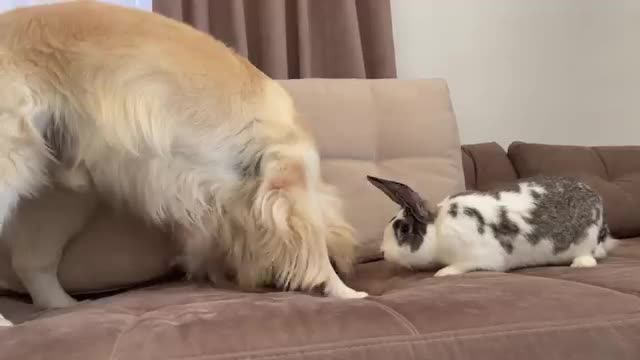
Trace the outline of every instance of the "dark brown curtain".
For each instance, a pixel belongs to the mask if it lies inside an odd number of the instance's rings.
[[[396,71],[390,5],[389,0],[153,0],[154,11],[189,24],[200,30],[211,34],[235,49],[268,75],[277,79],[318,77],[327,78],[396,78]]]

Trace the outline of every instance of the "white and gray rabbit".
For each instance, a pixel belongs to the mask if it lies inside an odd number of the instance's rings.
[[[437,205],[437,214],[429,211],[426,203],[418,193],[403,183],[367,176],[368,180],[402,208],[386,227],[381,248],[386,260],[414,269],[424,269],[439,265],[443,267],[434,276],[455,275],[478,270],[502,272],[524,267],[571,264],[572,267],[594,267],[618,241],[611,237],[604,219],[602,198],[587,185],[577,180],[567,177],[540,176],[519,180],[506,189],[488,192],[469,191],[450,196]]]

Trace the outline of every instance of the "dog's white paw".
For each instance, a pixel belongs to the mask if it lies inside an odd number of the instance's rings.
[[[370,295],[366,292],[359,291],[355,291],[346,297],[343,298],[352,299],[359,299],[368,297]]]
[[[572,261],[571,267],[581,268],[592,267],[597,266],[597,262],[595,258],[591,256],[580,256],[576,258]]]
[[[336,297],[343,299],[358,299],[365,298],[369,296],[369,294],[365,292],[356,291],[351,289],[348,289],[351,291],[345,291],[335,294],[331,296]]]
[[[78,301],[70,297],[67,299],[59,299],[56,301],[51,302],[45,305],[44,305],[39,306],[43,308],[58,309],[65,308],[74,306],[78,304]]]
[[[340,285],[335,286],[325,289],[325,294],[330,297],[338,298],[343,299],[356,299],[365,298],[369,296],[369,294],[365,292],[356,291],[347,286],[343,284],[338,284]]]
[[[0,314],[0,327],[9,327],[13,326],[13,323],[8,320],[4,318],[2,314]]]
[[[41,297],[35,296],[32,298],[34,305],[42,309],[54,309],[70,307],[77,305],[79,302],[70,296],[65,292],[55,293],[49,294],[45,297]]]

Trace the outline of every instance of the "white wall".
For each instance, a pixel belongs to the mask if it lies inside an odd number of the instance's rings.
[[[611,144],[640,144],[640,0],[392,0],[392,5],[398,74],[402,78],[444,77],[448,80],[463,142],[470,143],[495,140],[504,145],[516,139],[533,142],[594,145]]]
[[[18,7],[25,7],[44,4],[49,4],[58,2],[71,1],[73,0],[0,0],[0,12],[11,10]],[[137,8],[144,10],[151,11],[152,7],[152,0],[99,0],[99,1]]]

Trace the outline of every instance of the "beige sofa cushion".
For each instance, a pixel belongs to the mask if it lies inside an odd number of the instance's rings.
[[[81,229],[73,230],[75,234],[66,248],[58,270],[59,278],[63,287],[68,291],[75,294],[119,289],[155,279],[169,272],[175,262],[176,250],[168,233],[148,224],[127,212],[114,210],[104,205],[98,205],[88,217],[89,219]],[[20,204],[18,223],[20,230],[14,233],[8,240],[15,241],[26,238],[47,236],[53,242],[63,234],[68,234],[65,217],[71,214],[78,214],[79,208],[74,206],[80,195],[59,189],[44,189],[37,199],[28,200]],[[0,292],[8,289],[19,292],[24,292],[24,288],[12,269],[7,243],[4,238],[0,242]],[[42,222],[41,218],[46,218],[47,222]],[[9,225],[6,230],[11,231]]]
[[[359,255],[365,259],[376,255],[384,226],[398,209],[395,205],[366,181],[365,176],[370,174],[394,179],[408,183],[420,191],[434,204],[450,193],[463,189],[464,183],[457,127],[451,105],[446,83],[440,80],[340,80],[307,79],[281,81],[290,91],[317,138],[323,158],[322,165],[325,178],[337,187],[345,197],[347,214],[365,245]],[[125,287],[159,277],[168,272],[175,252],[165,234],[147,228],[133,218],[100,207],[86,227],[67,248],[59,272],[63,286],[73,293],[80,293]],[[23,290],[11,269],[8,254],[0,241],[0,289]],[[56,208],[49,211],[65,211]]]
[[[387,197],[368,183],[365,178],[367,174],[388,178],[406,183],[422,193],[433,207],[447,195],[464,189],[464,179],[458,130],[446,82],[440,79],[416,80],[383,79],[377,80],[344,79],[306,79],[302,80],[283,80],[282,84],[288,89],[316,137],[322,156],[323,175],[328,182],[336,185],[346,200],[347,215],[364,245],[360,253],[362,259],[376,256],[384,227],[399,208]]]

